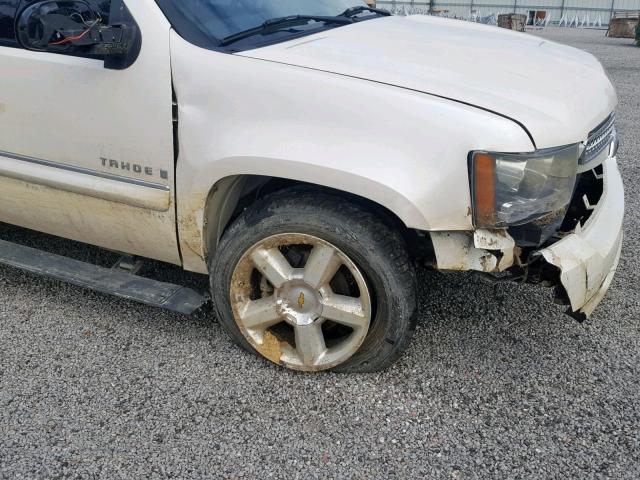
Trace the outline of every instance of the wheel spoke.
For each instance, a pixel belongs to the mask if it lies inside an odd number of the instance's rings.
[[[322,316],[324,318],[355,329],[366,325],[368,322],[362,302],[359,298],[345,296],[334,294],[324,300]]]
[[[305,366],[314,366],[320,358],[327,350],[320,322],[315,322],[309,325],[295,327],[295,335],[296,349],[300,356]]]
[[[306,263],[304,270],[304,278],[305,282],[317,288],[330,282],[336,274],[342,263],[341,259],[336,253],[334,249],[326,245],[316,245],[313,249]]]
[[[269,281],[275,288],[281,287],[284,283],[293,277],[293,268],[278,248],[267,249],[263,248],[259,248],[252,253],[251,257],[255,266]]]
[[[277,306],[275,297],[274,296],[247,302],[239,311],[240,317],[245,327],[249,329],[266,329],[282,321],[277,311]]]
[[[372,309],[371,296],[366,281],[358,267],[340,248],[319,237],[297,232],[276,234],[258,241],[246,251],[236,266],[231,283],[231,299],[234,318],[243,336],[256,351],[271,361],[296,370],[311,371],[325,370],[342,364],[356,353],[368,335]],[[340,294],[334,293],[332,285]]]

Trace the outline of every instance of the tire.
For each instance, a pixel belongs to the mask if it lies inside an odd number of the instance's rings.
[[[223,236],[214,257],[209,261],[212,295],[219,320],[230,335],[240,346],[287,368],[307,371],[330,370],[342,372],[375,372],[390,366],[407,347],[415,330],[417,316],[415,271],[402,236],[369,211],[339,196],[297,186],[271,194],[247,209],[232,223]],[[270,269],[279,253],[287,256],[287,263],[299,270],[287,270],[289,277],[304,274],[304,280],[287,281]],[[286,322],[262,330],[264,323],[254,330],[254,318],[264,319],[284,311]],[[308,289],[307,278],[321,278],[326,282],[316,290]],[[331,256],[329,268],[319,260],[321,250]],[[321,326],[306,325],[319,315],[323,317],[314,322],[326,322]],[[328,304],[334,302],[334,291],[341,293],[335,297],[337,308],[329,309]],[[314,328],[314,341],[306,340],[310,328]],[[341,261],[337,275],[326,280]],[[266,305],[257,317],[258,303]],[[316,343],[323,343],[327,349],[321,352]],[[331,314],[337,321],[323,319]],[[351,310],[343,306],[347,303],[355,307]],[[322,283],[314,280],[313,285]]]

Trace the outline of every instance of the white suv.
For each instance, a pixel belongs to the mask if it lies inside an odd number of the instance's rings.
[[[475,270],[502,280],[528,281],[556,287],[556,297],[579,319],[592,313],[611,282],[621,251],[624,195],[616,160],[615,91],[600,64],[589,54],[531,36],[487,26],[426,16],[395,17],[354,0],[124,0],[29,1],[8,0],[0,3],[0,221],[95,245],[125,255],[112,270],[1,241],[0,262],[105,292],[187,313],[203,305],[203,294],[136,275],[140,258],[155,259],[211,276],[211,291],[219,320],[239,344],[282,366],[299,370],[375,371],[392,363],[407,346],[416,324],[416,265],[447,271]]]

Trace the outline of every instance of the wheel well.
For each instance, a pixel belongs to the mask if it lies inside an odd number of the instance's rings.
[[[433,248],[428,233],[409,229],[397,215],[385,207],[369,199],[344,191],[316,184],[281,178],[250,175],[240,175],[222,179],[211,189],[205,210],[205,217],[206,221],[204,235],[206,256],[214,251],[223,234],[238,216],[246,209],[263,198],[272,193],[294,187],[304,186],[317,191],[342,197],[374,214],[388,226],[400,232],[404,238],[412,258],[417,259],[430,259],[433,255]]]

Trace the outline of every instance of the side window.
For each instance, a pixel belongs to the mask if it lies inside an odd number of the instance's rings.
[[[14,24],[15,16],[19,0],[0,0],[0,46],[16,46]]]

